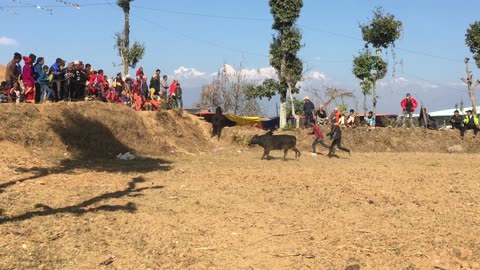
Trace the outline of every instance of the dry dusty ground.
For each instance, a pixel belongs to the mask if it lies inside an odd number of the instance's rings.
[[[188,157],[184,155],[128,161],[41,163],[41,153],[3,142],[0,152],[0,269],[347,269],[410,269],[480,269],[480,187],[478,172],[478,154],[415,153],[355,153],[350,157],[342,153],[337,158],[329,159],[325,155],[311,157],[304,146],[301,160],[282,161],[280,152],[273,152],[274,160],[260,161],[261,149],[215,142],[209,150]]]

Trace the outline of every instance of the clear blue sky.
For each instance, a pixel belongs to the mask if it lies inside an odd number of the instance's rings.
[[[479,0],[445,1],[424,0],[412,1],[339,0],[335,1],[305,0],[298,24],[302,30],[304,46],[299,54],[309,71],[325,74],[332,84],[355,88],[358,84],[351,71],[352,57],[364,46],[358,24],[368,22],[375,7],[380,6],[403,22],[404,29],[402,37],[397,43],[396,59],[403,62],[403,66],[397,66],[397,77],[406,78],[409,82],[406,88],[428,84],[438,86],[428,91],[442,91],[441,101],[435,101],[435,93],[426,91],[417,93],[430,107],[445,107],[444,97],[449,96],[453,99],[465,98],[466,90],[462,90],[459,78],[465,74],[463,59],[471,56],[465,44],[465,33],[470,23],[480,19],[475,11],[480,10]],[[242,60],[245,67],[252,69],[269,67],[268,52],[273,32],[271,28],[272,21],[267,1],[253,0],[238,1],[190,0],[164,1],[151,0],[137,0],[132,3],[131,20],[131,38],[145,43],[147,52],[140,64],[149,75],[157,68],[161,68],[163,74],[171,74],[182,65],[209,74],[218,70],[222,64],[238,66]],[[122,69],[112,65],[121,61],[113,48],[114,33],[123,29],[123,14],[113,0],[70,0],[80,5],[80,10],[54,0],[0,0],[0,15],[4,23],[0,35],[0,63],[6,65],[15,51],[25,54],[32,52],[47,59],[47,63],[52,63],[57,56],[71,61],[79,59],[92,64],[96,68],[102,68],[112,75]],[[33,5],[53,9],[53,16],[44,10],[31,7]],[[400,88],[394,95],[396,99],[405,94]],[[480,76],[480,71],[471,63],[475,75]],[[389,94],[382,97],[385,101]]]

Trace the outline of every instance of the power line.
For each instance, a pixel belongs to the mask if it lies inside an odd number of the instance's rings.
[[[158,11],[166,13],[185,15],[189,15],[193,16],[204,17],[222,19],[236,20],[240,20],[261,21],[271,21],[271,19],[262,18],[244,17],[225,16],[221,15],[205,14],[200,13],[184,12],[171,10],[155,8],[139,6],[137,5],[132,5],[132,7],[153,11]]]
[[[221,45],[217,43],[212,42],[208,40],[204,40],[192,37],[188,35],[180,33],[177,32],[160,25],[157,23],[139,16],[129,15],[132,17],[142,20],[146,22],[154,25],[165,30],[173,32],[173,34],[184,37],[184,38],[189,39],[195,41],[201,41],[210,45],[217,48],[226,49],[231,51],[238,52],[250,55],[262,57],[264,58],[269,56],[264,54],[242,50],[237,49]]]
[[[271,19],[264,18],[244,17],[229,16],[210,14],[178,11],[158,8],[148,7],[137,5],[132,5],[132,7],[147,10],[168,13],[202,17],[233,20],[256,21],[271,21]],[[62,5],[54,5],[40,6],[32,5],[0,6],[0,10],[16,14],[15,12],[8,11],[9,8],[33,8],[31,7],[39,8],[51,13],[52,12],[51,8],[62,8],[75,3],[59,0],[55,1],[65,3]],[[323,32],[333,36],[343,37],[342,38],[364,42],[362,39],[345,34],[303,24],[298,24],[303,29],[309,29],[314,31]],[[452,62],[463,63],[463,59],[459,60],[446,57],[399,47],[395,47],[397,50],[412,54],[421,55],[446,61]],[[104,6],[106,5],[113,6],[114,2],[108,2],[108,0],[104,0],[104,3],[98,3],[82,4],[81,7],[92,6]],[[217,47],[238,51],[240,50],[225,47],[208,41],[205,41]],[[320,61],[323,62],[350,62],[343,60],[331,60],[329,61]],[[244,52],[248,54],[260,56],[266,56],[256,53],[248,52]],[[15,3],[22,3],[18,0],[11,0]],[[77,8],[81,8],[79,4]],[[189,37],[187,38],[191,39],[193,38]],[[145,18],[139,17],[141,19]]]

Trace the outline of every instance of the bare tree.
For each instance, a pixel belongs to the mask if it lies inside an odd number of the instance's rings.
[[[307,89],[306,91],[311,93],[315,97],[314,100],[318,100],[323,106],[326,111],[330,110],[330,105],[334,104],[337,106],[346,105],[348,99],[352,99],[356,103],[356,97],[352,91],[347,90],[335,87],[328,87],[324,86],[323,89],[313,88],[315,89]]]
[[[469,69],[469,64],[468,66],[469,58],[465,58],[464,63],[465,61],[466,67],[466,71],[467,77],[465,78],[461,78],[462,81],[467,84],[468,89],[468,93],[472,104],[472,110],[474,115],[477,115],[476,104],[475,93],[476,89],[480,84],[480,80],[477,79],[474,84],[473,80],[473,76],[472,73]]]
[[[233,74],[229,74],[227,65],[224,65],[218,72],[216,78],[212,80],[212,82],[202,87],[202,92],[199,100],[194,106],[201,109],[215,109],[215,107],[220,106],[225,112],[229,112],[238,115],[257,115],[261,112],[260,107],[256,99],[248,96],[245,92],[254,87],[253,82],[248,81],[242,66],[234,70]]]

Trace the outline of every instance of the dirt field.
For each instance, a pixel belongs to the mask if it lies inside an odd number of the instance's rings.
[[[480,269],[480,202],[478,174],[478,153],[449,154],[444,150],[433,149],[429,152],[373,152],[361,151],[361,146],[346,138],[345,146],[354,149],[352,157],[340,152],[339,158],[328,159],[325,155],[311,156],[308,152],[311,139],[299,133],[302,156],[298,162],[290,152],[286,162],[281,160],[281,151],[272,152],[274,160],[260,161],[261,149],[247,147],[231,141],[260,131],[241,128],[227,129],[221,142],[206,140],[195,148],[195,138],[188,135],[189,117],[179,116],[188,124],[176,130],[176,143],[164,148],[161,154],[153,155],[151,150],[137,151],[139,158],[130,162],[104,158],[97,160],[74,158],[69,145],[39,147],[37,143],[19,144],[18,133],[7,132],[0,141],[0,269],[355,269]],[[442,136],[447,145],[454,133],[438,132],[422,136]],[[204,133],[208,125],[190,120]],[[362,131],[375,137],[383,131]],[[465,138],[464,145],[477,144],[470,138]],[[129,144],[127,148],[144,149],[139,144]],[[388,140],[402,141],[394,136]]]

